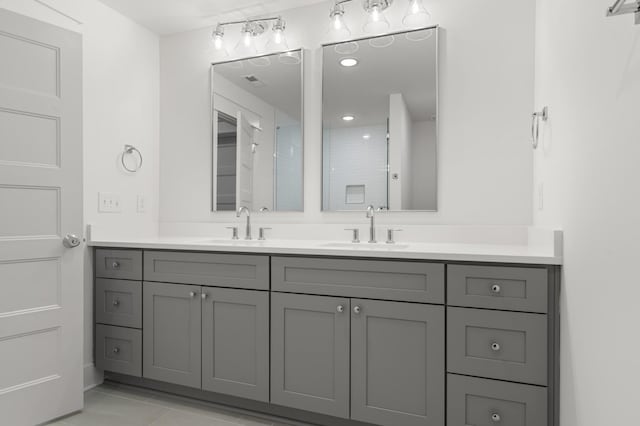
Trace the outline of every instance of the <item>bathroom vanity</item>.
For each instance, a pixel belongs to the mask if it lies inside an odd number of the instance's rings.
[[[365,250],[366,242],[359,251],[323,246],[287,249],[285,245],[243,244],[213,245],[170,242],[113,243],[95,242],[95,278],[96,364],[110,380],[157,389],[261,413],[324,425],[459,426],[473,425],[534,426],[557,426],[558,394],[558,305],[560,264],[553,258],[517,256],[473,255],[432,254],[405,249]]]

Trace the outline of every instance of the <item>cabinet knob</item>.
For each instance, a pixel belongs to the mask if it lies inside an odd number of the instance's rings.
[[[501,348],[499,343],[495,342],[494,341],[491,345],[491,349],[496,352],[500,350],[500,348]]]
[[[501,416],[497,413],[493,413],[491,416],[491,420],[494,422],[500,422],[501,420]]]
[[[118,354],[120,352],[120,348],[118,347],[114,347],[113,349],[113,353]]]
[[[499,294],[501,291],[501,286],[498,284],[493,284],[491,287],[491,292],[495,294]]]
[[[112,267],[115,269],[119,269],[120,265],[121,264],[117,261],[115,261],[112,263]]]
[[[207,298],[207,294],[203,292],[202,294],[201,292],[201,297],[203,300]]]
[[[196,294],[195,292],[191,291],[189,294],[189,295],[191,298],[195,298]]]
[[[119,299],[114,299],[112,303],[114,307],[115,305],[116,307],[120,305],[120,303]]]
[[[342,305],[338,305],[337,308],[337,312],[339,313],[343,313],[344,311],[344,306]]]
[[[355,307],[354,305],[353,312],[356,314],[360,314],[361,312],[361,307],[357,305]]]

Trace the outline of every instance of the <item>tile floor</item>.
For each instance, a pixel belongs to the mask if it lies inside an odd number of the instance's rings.
[[[85,393],[85,407],[82,412],[68,416],[48,424],[59,426],[236,426],[290,426],[285,422],[275,422],[271,420],[248,416],[225,410],[207,403],[157,392],[109,383],[92,389]]]

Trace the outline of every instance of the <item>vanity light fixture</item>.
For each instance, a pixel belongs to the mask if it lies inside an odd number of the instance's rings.
[[[351,35],[351,32],[344,20],[344,16],[345,12],[343,4],[352,0],[336,0],[332,8],[331,8],[329,16],[331,21],[329,29],[329,34],[336,38],[342,39],[347,38]]]
[[[225,34],[224,27],[234,25],[241,25],[241,37],[236,46],[236,53],[241,56],[251,56],[257,53],[256,39],[264,33],[268,27],[269,23],[273,22],[271,37],[267,45],[267,49],[281,50],[287,50],[288,47],[284,33],[286,26],[285,21],[279,16],[277,17],[261,18],[249,19],[241,21],[231,21],[218,23],[212,34],[213,41],[216,52],[221,53],[226,53],[224,46],[224,38]]]
[[[351,115],[344,115],[342,118],[342,120],[346,122],[350,122],[354,120],[355,118],[355,116]]]
[[[357,65],[358,65],[359,61],[355,58],[344,58],[339,61],[340,65],[344,67],[353,67]]]

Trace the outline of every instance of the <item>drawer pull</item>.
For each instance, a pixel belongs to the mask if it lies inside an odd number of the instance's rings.
[[[189,291],[189,295],[191,298],[195,298],[196,294],[195,292],[191,291],[190,293]]]
[[[356,314],[360,314],[361,312],[361,307],[357,305],[353,308],[353,312]]]
[[[491,345],[491,349],[496,352],[499,351],[500,351],[501,347],[499,343],[495,342],[494,341]]]
[[[491,292],[494,294],[500,294],[501,290],[501,286],[498,284],[493,284],[491,287]]]
[[[113,349],[113,353],[118,354],[120,352],[120,348],[118,347],[114,347]]]
[[[116,307],[120,305],[120,303],[119,299],[114,299],[112,303],[114,307],[115,305]]]
[[[120,267],[120,263],[118,261],[114,261],[112,264],[112,267],[115,269],[119,269]]]
[[[202,300],[205,300],[207,298],[207,294],[203,292],[202,294],[201,292],[201,296]]]
[[[493,413],[491,416],[491,420],[494,422],[500,422],[501,420],[501,416],[497,413]]]
[[[342,305],[338,305],[337,308],[337,312],[339,313],[343,313],[344,311],[344,306]]]

